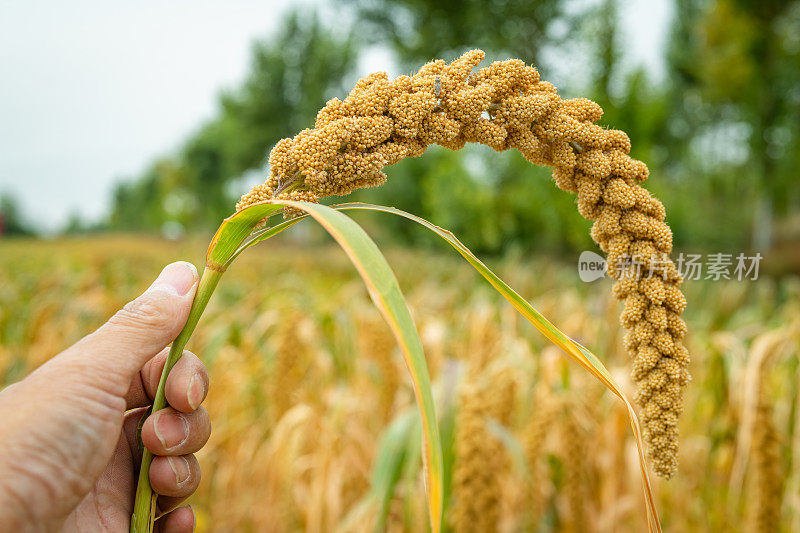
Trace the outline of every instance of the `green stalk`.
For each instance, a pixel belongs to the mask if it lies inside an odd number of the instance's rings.
[[[225,268],[207,264],[200,279],[197,291],[191,307],[185,326],[173,342],[162,373],[152,407],[152,414],[166,407],[165,388],[167,376],[180,357],[223,273]],[[149,479],[149,471],[154,455],[144,447],[135,497],[133,513],[131,519],[130,533],[152,533],[155,520],[157,494],[153,492]]]

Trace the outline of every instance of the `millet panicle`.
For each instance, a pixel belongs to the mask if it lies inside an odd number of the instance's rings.
[[[276,144],[269,157],[269,178],[243,196],[236,209],[274,198],[313,201],[332,195],[345,195],[358,188],[380,185],[387,179],[382,169],[405,158],[421,156],[431,143],[458,150],[468,142],[486,144],[499,152],[514,147],[532,164],[551,166],[557,187],[576,194],[579,213],[594,223],[590,235],[607,254],[609,275],[615,279],[614,294],[626,303],[620,321],[627,330],[626,345],[633,360],[633,376],[638,385],[637,401],[641,409],[643,426],[654,471],[668,478],[677,471],[678,417],[682,408],[682,392],[689,381],[689,355],[682,343],[687,328],[680,316],[687,304],[680,288],[682,277],[668,256],[672,248],[672,234],[666,223],[664,206],[639,185],[648,177],[647,165],[630,157],[630,140],[624,132],[595,125],[602,115],[600,106],[585,98],[561,99],[553,85],[540,80],[538,70],[517,59],[493,62],[490,66],[475,70],[485,55],[481,50],[472,50],[450,63],[440,60],[429,62],[415,74],[390,80],[383,71],[364,77],[344,100],[332,99],[319,112],[314,126]]]

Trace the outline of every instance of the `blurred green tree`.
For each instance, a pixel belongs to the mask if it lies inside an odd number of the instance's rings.
[[[158,230],[166,222],[179,222],[195,229],[215,225],[230,212],[241,191],[232,186],[248,171],[264,167],[269,149],[280,139],[312,125],[317,111],[327,99],[342,92],[354,65],[357,50],[352,37],[340,34],[321,22],[316,14],[297,10],[287,14],[275,36],[255,44],[249,74],[242,86],[221,94],[219,114],[188,139],[178,154],[152,166],[139,178],[119,185],[114,193],[110,224],[112,228]]]
[[[0,236],[30,236],[35,234],[33,228],[24,220],[16,198],[9,193],[5,192],[0,195]]]
[[[718,0],[708,7],[698,27],[702,44],[692,69],[705,101],[716,107],[721,126],[739,132],[744,143],[735,147],[747,153],[735,159],[738,169],[728,180],[734,182],[747,179],[747,184],[738,183],[736,189],[757,200],[753,204],[751,245],[758,249],[768,249],[772,241],[773,219],[777,216],[784,217],[800,209],[800,183],[796,178],[800,137],[800,10],[800,2],[781,0]]]
[[[389,182],[380,188],[355,192],[356,199],[400,206],[451,229],[471,247],[480,252],[500,252],[512,246],[558,252],[593,246],[588,234],[589,223],[575,215],[574,199],[553,187],[548,170],[531,166],[514,150],[499,154],[486,147],[469,146],[456,155],[434,146],[423,158],[404,161],[388,169]],[[482,48],[490,60],[517,57],[541,67],[545,52],[582,38],[581,25],[591,14],[577,12],[561,0],[548,0],[532,3],[524,0],[454,1],[410,0],[341,0],[343,4],[355,8],[360,23],[371,29],[372,42],[389,47],[396,53],[404,68],[412,68],[433,58],[452,58],[469,48]],[[382,220],[381,224],[390,226],[392,233],[419,244],[428,240],[417,241],[418,232],[401,221]],[[607,30],[613,38],[615,28],[612,24]]]
[[[619,22],[625,5],[616,0],[578,4],[561,0],[545,0],[534,3],[521,0],[337,0],[348,12],[341,27],[322,22],[312,13],[289,12],[275,36],[254,46],[250,77],[238,88],[221,94],[219,114],[188,139],[179,153],[150,167],[138,180],[118,186],[111,222],[117,228],[158,230],[166,221],[195,229],[215,225],[248,186],[262,177],[259,172],[273,143],[311,125],[316,112],[330,96],[344,97],[357,74],[356,65],[364,46],[379,45],[391,50],[405,71],[435,57],[451,58],[468,48],[481,47],[491,59],[519,57],[540,67],[544,77],[557,83],[563,96],[590,96],[606,110],[600,124],[626,131],[632,140],[632,155],[647,162],[654,177],[647,185],[668,207],[668,217],[679,248],[741,249],[749,244],[767,249],[773,217],[787,217],[800,209],[800,186],[793,176],[800,155],[800,0],[675,0],[668,47],[664,51],[665,77],[653,78],[653,69],[631,64]],[[572,198],[553,187],[547,170],[529,166],[514,150],[498,154],[485,147],[469,147],[457,155],[433,146],[423,158],[406,160],[386,170],[390,180],[384,187],[356,192],[354,199],[396,205],[449,227],[477,250],[497,253],[511,246],[559,252],[590,246],[587,223],[576,216]],[[398,241],[416,243],[420,233],[398,220],[382,218],[379,226]]]
[[[480,48],[491,53],[523,58],[530,63],[539,64],[540,54],[544,47],[565,39],[566,35],[555,36],[550,30],[550,23],[557,19],[567,23],[571,21],[571,14],[563,0],[541,0],[534,2],[523,0],[339,0],[345,5],[355,8],[360,24],[370,25],[373,29],[366,34],[373,36],[374,41],[389,45],[404,63],[415,64],[437,57],[452,56],[469,48]]]
[[[668,78],[656,87],[645,70],[624,65],[624,46],[618,30],[621,7],[616,0],[604,0],[578,8],[565,2],[438,2],[423,0],[341,0],[357,7],[364,22],[378,26],[377,38],[397,50],[401,60],[418,61],[479,45],[491,55],[515,55],[540,66],[546,78],[548,61],[542,51],[555,51],[564,60],[572,59],[576,73],[560,84],[564,95],[581,92],[599,102],[605,110],[602,124],[627,131],[633,142],[633,155],[646,161],[657,178],[647,184],[669,207],[669,217],[679,246],[703,248],[769,247],[773,216],[786,217],[797,211],[800,194],[794,174],[800,152],[800,92],[800,11],[799,2],[780,0],[675,0],[669,47],[665,52]],[[559,202],[555,192],[538,191],[544,204]],[[532,170],[515,169],[523,182],[531,185]],[[508,238],[525,229],[514,223],[506,226]],[[574,243],[567,234],[546,241]],[[492,173],[504,172],[503,165],[491,165]],[[514,179],[498,175],[498,181],[507,184]],[[519,222],[526,216],[520,212],[511,218]],[[577,74],[587,72],[590,79],[584,80]],[[749,200],[746,209],[741,207],[743,197]],[[432,216],[427,208],[422,215]]]

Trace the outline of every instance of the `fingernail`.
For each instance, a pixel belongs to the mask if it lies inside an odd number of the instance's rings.
[[[184,261],[180,261],[170,264],[165,267],[150,288],[159,287],[175,291],[178,295],[182,296],[187,294],[197,281],[198,276],[196,267],[192,264]]]
[[[178,487],[182,486],[189,478],[190,473],[188,461],[182,456],[174,457],[170,455],[167,459],[170,467],[172,470]]]
[[[188,439],[189,431],[188,421],[179,414],[174,414],[156,413],[154,423],[154,429],[157,437],[166,450],[171,450],[181,445]]]
[[[187,393],[187,399],[192,410],[196,410],[205,397],[205,383],[203,378],[199,374],[195,373],[190,380]]]

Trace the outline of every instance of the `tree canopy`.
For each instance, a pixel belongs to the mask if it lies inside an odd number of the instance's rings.
[[[632,140],[632,155],[648,163],[652,177],[647,184],[668,207],[668,218],[680,246],[694,248],[769,247],[775,228],[800,210],[800,186],[794,176],[800,152],[800,1],[675,0],[668,45],[663,52],[663,80],[628,60],[618,0],[604,0],[579,6],[563,0],[522,1],[339,0],[336,7],[346,14],[332,24],[308,9],[287,12],[277,34],[254,45],[250,73],[240,87],[220,94],[218,115],[191,135],[176,154],[153,163],[144,174],[118,185],[109,222],[112,228],[157,230],[170,221],[195,229],[215,226],[231,209],[239,195],[265,175],[266,155],[278,140],[311,125],[317,112],[331,96],[343,97],[361,75],[364,53],[377,45],[392,52],[400,70],[408,70],[438,56],[448,59],[469,48],[482,47],[491,59],[518,57],[539,67],[545,79],[553,79],[566,96],[588,96],[604,106],[603,125],[626,131]],[[573,199],[553,187],[545,170],[532,167],[517,154],[470,146],[456,154],[435,146],[422,158],[404,161],[388,169],[389,182],[380,188],[356,192],[356,198],[399,206],[452,229],[480,251],[502,251],[511,246],[558,251],[589,246],[588,225],[574,214]],[[394,238],[414,241],[416,233],[403,225],[380,222]]]

